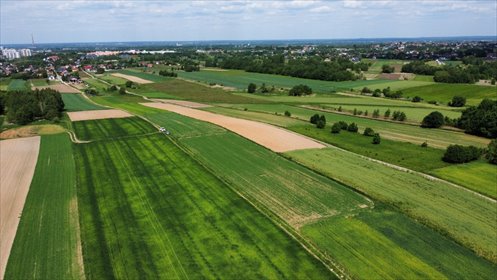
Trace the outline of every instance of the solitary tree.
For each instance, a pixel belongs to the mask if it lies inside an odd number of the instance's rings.
[[[127,88],[131,88],[133,86],[133,82],[131,81],[126,81],[125,85]]]
[[[368,127],[364,130],[363,135],[368,136],[374,136],[375,134],[374,130],[372,128]]]
[[[291,111],[290,113],[287,109],[287,111],[285,111],[284,115],[288,117],[292,116],[291,115]]]
[[[358,127],[356,123],[355,125],[354,121],[353,123],[349,124],[347,128],[348,131],[351,132],[356,132],[358,131]]]
[[[248,86],[247,91],[249,93],[255,93],[257,88],[256,84],[252,83],[251,82]]]
[[[375,144],[380,144],[381,142],[381,138],[379,133],[375,133],[373,137],[372,143]]]
[[[119,92],[119,94],[123,95],[126,94],[126,89],[124,87],[120,87]]]
[[[387,111],[385,111],[384,116],[385,119],[388,119],[389,118],[391,113],[390,109],[387,109]]]
[[[441,127],[444,123],[444,119],[443,115],[439,112],[437,111],[433,111],[435,112],[432,112],[426,116],[424,118],[422,121],[421,127],[428,128],[437,128]]]

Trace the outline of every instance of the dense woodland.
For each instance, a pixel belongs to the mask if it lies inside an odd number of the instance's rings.
[[[355,80],[359,78],[360,71],[367,71],[369,65],[366,63],[354,63],[345,58],[336,58],[330,61],[326,61],[319,57],[313,57],[292,59],[286,60],[284,55],[277,55],[260,58],[258,57],[243,55],[235,55],[223,59],[219,64],[220,67],[228,69],[238,69],[250,72],[285,75],[294,77],[332,81],[340,81]]]
[[[17,124],[23,125],[39,119],[55,120],[60,117],[62,112],[64,109],[64,104],[59,92],[52,89],[43,89],[39,90],[37,89],[33,91],[22,91],[0,92],[0,112],[3,114],[5,110],[8,121]]]

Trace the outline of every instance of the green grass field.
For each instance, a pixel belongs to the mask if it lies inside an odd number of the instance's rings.
[[[80,94],[74,94],[64,93],[66,94],[61,94],[63,101],[65,105],[65,110],[70,112],[74,111],[78,111],[95,110],[104,109],[104,107],[96,105],[96,104],[90,102]]]
[[[415,222],[403,215],[389,210],[376,209],[372,211],[364,211],[354,216],[329,218],[303,227],[302,232],[311,238],[332,257],[341,261],[351,276],[357,279],[461,279],[473,278],[484,279],[492,279],[497,271],[496,265],[476,256],[470,250],[455,243],[451,240],[426,227]]]
[[[391,90],[394,91],[400,90],[404,91],[406,89],[416,87],[430,85],[434,83],[432,82],[425,81],[411,80],[389,80],[379,83],[375,83],[369,86],[368,86],[371,90],[378,89],[382,90],[383,89],[390,87]],[[358,87],[354,87],[354,90],[358,91],[362,90],[364,86],[356,86]],[[404,97],[406,96],[404,93]]]
[[[434,82],[433,77],[434,76],[426,75],[416,75],[414,79],[414,81],[419,81]]]
[[[107,72],[103,75],[98,76],[98,78],[110,83],[120,86],[120,85],[124,85],[127,81],[126,79],[110,75],[113,73],[111,72]]]
[[[50,84],[48,82],[47,84],[47,79],[32,79],[28,81],[34,85],[32,86],[37,86],[35,87],[42,86],[46,86]]]
[[[365,59],[361,60],[364,62],[368,62],[372,63],[367,72],[367,73],[371,73],[378,74],[382,72],[382,66],[386,64],[387,65],[397,66],[396,69],[398,71],[397,67],[403,65],[403,64],[409,62],[407,61],[400,60],[394,59]]]
[[[467,98],[467,105],[478,105],[483,98],[488,98],[497,99],[497,88],[493,86],[484,86],[465,84],[447,84],[437,83],[439,84],[428,85],[419,87],[415,87],[404,90],[404,97],[409,97],[420,96],[426,101],[434,100],[446,104],[451,101],[453,96],[462,96]]]
[[[95,78],[90,78],[83,81],[88,84],[89,84],[90,88],[94,88],[101,94],[105,93],[105,92],[110,86],[99,80]]]
[[[118,118],[98,120],[94,120],[73,122],[72,125],[79,140],[90,141],[110,139],[132,136],[145,135],[145,134],[158,133],[157,129],[150,124],[137,117],[130,117],[126,118]]]
[[[438,129],[427,129],[417,126],[372,119],[362,118],[351,115],[346,115],[309,109],[293,106],[281,104],[245,104],[241,105],[235,105],[231,106],[241,109],[248,108],[249,111],[253,111],[266,112],[272,114],[276,113],[283,114],[287,110],[295,117],[305,121],[309,120],[311,116],[317,113],[326,117],[327,123],[325,130],[329,131],[332,124],[338,121],[344,121],[348,123],[355,122],[359,127],[361,133],[367,126],[380,133],[383,138],[397,141],[408,142],[416,144],[421,144],[426,140],[431,147],[444,148],[451,144],[456,143],[463,145],[474,145],[480,147],[485,147],[490,143],[488,139],[453,131]]]
[[[146,85],[142,85],[140,89],[132,91],[151,98],[171,98],[189,100],[201,102],[230,103],[265,103],[265,101],[243,96],[235,95],[229,92],[219,88],[215,88],[200,84],[182,80],[180,79],[170,79],[163,82]]]
[[[405,213],[446,233],[459,242],[464,244],[480,254],[493,261],[497,261],[497,234],[495,230],[497,223],[495,217],[497,210],[495,202],[490,201],[467,191],[444,183],[423,178],[419,175],[396,170],[378,163],[363,160],[360,156],[333,148],[295,151],[287,153],[291,158],[313,169],[323,173],[376,199],[396,207]]]
[[[191,72],[178,72],[179,77],[191,80],[207,83],[214,83],[244,91],[246,90],[249,83],[254,83],[260,86],[264,83],[269,87],[274,86],[277,88],[290,88],[298,84],[305,84],[311,87],[315,93],[332,93],[336,91],[352,89],[386,82],[395,83],[394,81],[376,80],[363,80],[339,82],[325,81],[298,78],[286,76],[278,75],[255,73],[247,72],[240,70],[214,71],[201,70],[203,71]]]
[[[496,183],[497,171],[497,166],[489,163],[483,160],[479,161],[462,164],[453,165],[435,170],[432,173],[440,177],[461,185],[465,186],[473,190],[497,199],[497,187]]]
[[[204,278],[235,278],[241,275],[248,278],[287,278],[292,279],[313,278],[318,279],[336,278],[324,266],[306,252],[302,247],[225,185],[178,148],[164,136],[160,134],[109,141],[100,141],[87,144],[77,145],[78,189],[86,279],[119,278],[191,279]]]
[[[116,72],[120,73],[137,77],[154,82],[158,82],[170,80],[171,79],[170,77],[166,77],[150,73],[146,73],[141,70],[142,69],[135,68],[133,69],[125,69],[119,70]]]
[[[22,91],[30,89],[30,88],[25,80],[17,79],[12,79],[9,83],[7,90],[10,91]]]
[[[66,133],[54,135],[42,136],[39,156],[35,172],[26,201],[16,236],[10,255],[6,272],[5,279],[82,279],[83,273],[79,243],[79,232],[78,209],[76,193],[76,175],[71,143]]]

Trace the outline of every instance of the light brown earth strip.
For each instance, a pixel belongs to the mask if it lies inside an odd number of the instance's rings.
[[[67,113],[72,122],[73,121],[94,120],[100,119],[119,118],[133,117],[132,116],[132,115],[124,111],[116,109],[110,109],[108,110],[93,110],[87,111],[69,112]]]
[[[153,83],[153,81],[148,80],[140,78],[135,76],[118,73],[114,73],[111,75],[118,77],[123,78],[130,81],[140,84],[146,84]]]
[[[195,102],[182,100],[162,99],[149,99],[156,102],[167,103],[178,105],[191,108],[204,108],[213,107],[210,105],[204,104]]]
[[[284,152],[303,149],[316,148],[324,148],[324,145],[301,135],[268,124],[225,116],[199,110],[171,104],[159,103],[141,103],[142,105],[154,108],[166,110],[200,120],[209,122],[223,127],[255,142],[275,152]]]
[[[0,279],[3,279],[7,262],[14,239],[24,205],[34,173],[39,152],[40,142],[40,136],[23,138],[0,141]]]

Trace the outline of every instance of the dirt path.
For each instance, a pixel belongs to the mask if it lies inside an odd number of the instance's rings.
[[[40,136],[23,138],[0,141],[0,279],[3,279],[9,254],[13,243],[23,207],[27,196],[36,165],[38,157],[40,145]]]
[[[94,120],[101,119],[116,118],[120,118],[131,117],[132,115],[124,111],[116,109],[110,109],[106,110],[95,110],[85,111],[71,112],[67,112],[68,115],[72,122],[73,121]]]
[[[118,73],[114,73],[110,75],[118,77],[140,84],[144,84],[155,83],[152,81],[140,78],[135,76]]]
[[[269,124],[253,121],[225,116],[172,104],[158,103],[141,103],[142,105],[154,108],[166,110],[218,125],[257,143],[275,152],[284,152],[303,149],[316,148],[324,148],[324,145],[306,137]]]

